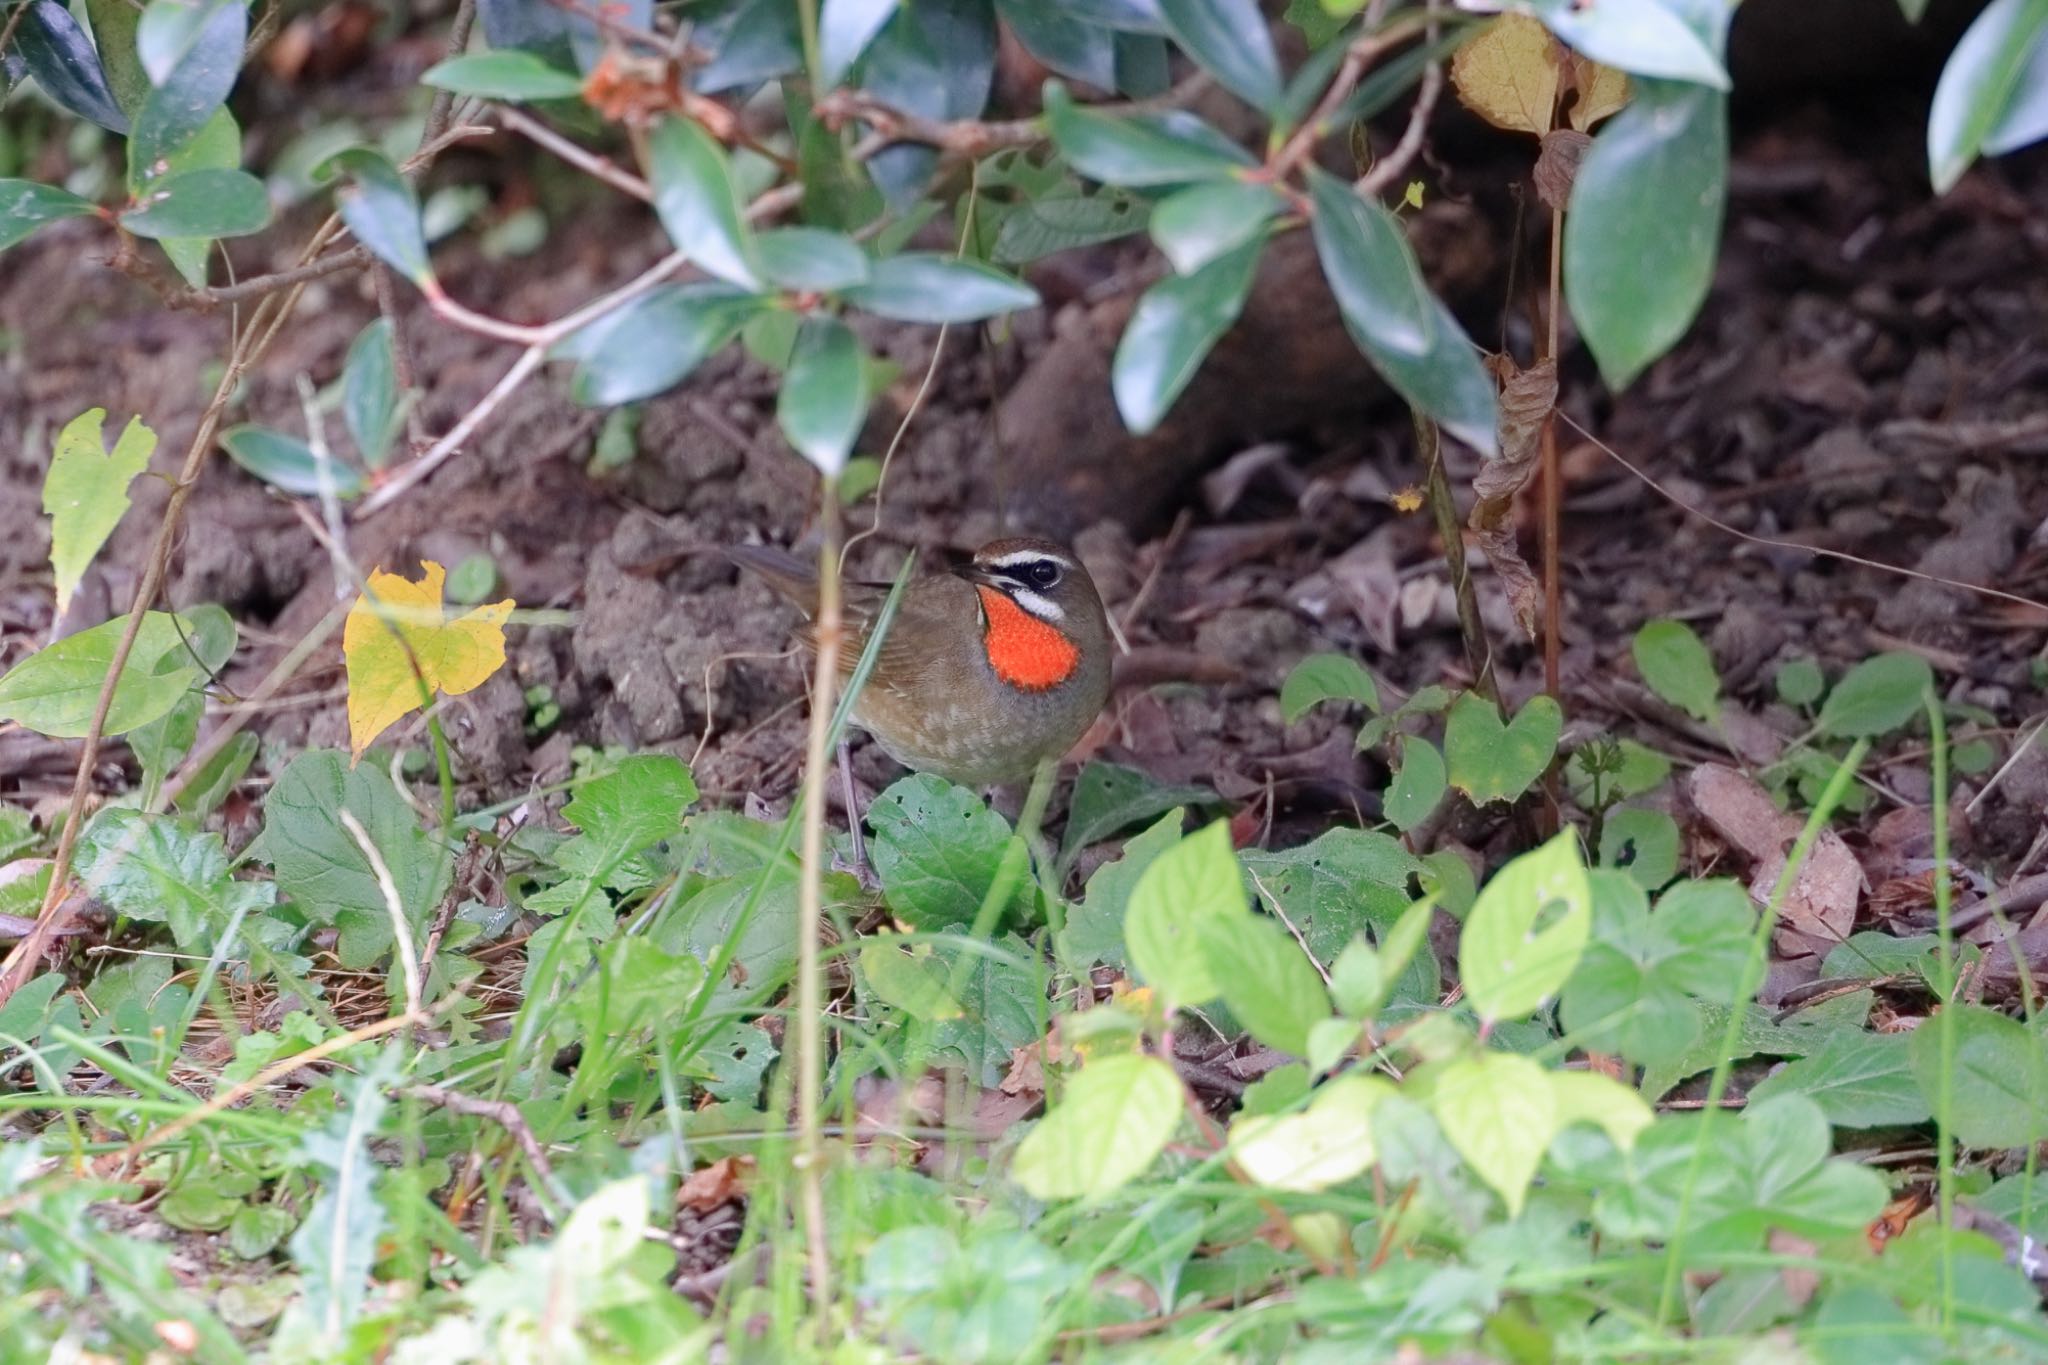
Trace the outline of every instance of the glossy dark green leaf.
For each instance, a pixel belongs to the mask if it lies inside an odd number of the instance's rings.
[[[820,78],[828,88],[837,85],[858,60],[898,7],[898,0],[823,0],[819,13]]]
[[[248,12],[243,0],[201,0],[193,5],[159,0],[145,12],[137,33],[138,53],[154,87],[135,116],[129,151],[131,163],[148,169],[181,149],[199,133],[225,102],[238,76],[247,35]]]
[[[562,4],[559,0],[478,0],[478,13],[488,45],[494,49],[520,49],[537,54],[556,67],[572,66],[585,72],[593,67],[610,39],[600,27],[599,18],[623,28],[645,30],[651,26],[652,0],[607,0],[603,6]],[[692,38],[712,27],[711,16],[705,13]],[[699,8],[710,11],[716,7],[707,4]]]
[[[1714,47],[1665,0],[1601,0],[1596,4],[1582,4],[1574,0],[1533,0],[1532,12],[1564,42],[1593,60],[1633,75],[1690,82],[1725,91],[1730,86],[1727,73]]]
[[[403,276],[422,286],[432,275],[417,197],[411,186],[386,157],[363,147],[342,152],[325,163],[326,173],[347,172],[355,183],[337,194],[337,209],[359,243]]]
[[[392,328],[389,320],[381,317],[366,326],[351,345],[343,371],[343,416],[364,463],[373,469],[382,467],[401,420],[400,398]]]
[[[573,400],[591,406],[608,406],[637,401],[673,387],[734,338],[745,323],[767,306],[760,297],[722,283],[699,282],[658,288],[634,303],[592,323],[557,347],[556,357],[580,362],[570,387]]]
[[[1927,139],[1930,174],[1936,193],[1945,193],[1986,147],[1987,141],[2012,103],[2022,95],[2021,81],[2036,61],[2035,52],[2048,33],[2048,0],[1991,0],[1958,42],[1942,71],[1929,113]],[[2026,92],[2027,100],[2040,100],[2038,93]]]
[[[84,20],[91,33],[108,84],[121,110],[132,119],[153,89],[153,82],[144,68],[138,48],[138,34],[146,9],[132,0],[83,0]]]
[[[656,211],[672,240],[692,261],[716,277],[751,290],[762,287],[752,237],[743,220],[738,194],[724,150],[700,125],[683,117],[664,119],[650,138],[651,181]]]
[[[234,462],[258,478],[286,493],[302,496],[318,495],[323,485],[321,462],[312,449],[299,439],[259,426],[242,425],[223,431],[219,440]],[[335,496],[346,499],[358,496],[365,488],[363,476],[350,465],[331,458],[326,463],[325,478],[331,481]]]
[[[1564,230],[1564,282],[1571,313],[1611,389],[1622,389],[1683,336],[1707,294],[1717,254],[1726,196],[1728,149],[1726,97],[1702,86],[1640,80],[1633,101],[1600,129],[1579,167]]]
[[[172,175],[155,182],[137,198],[136,206],[120,215],[121,226],[135,235],[152,238],[216,238],[244,235],[259,231],[270,223],[270,204],[262,183],[244,172],[228,169],[200,169]]]
[[[1282,84],[1278,60],[1267,25],[1255,0],[1159,0],[1160,9],[1170,34],[1188,54],[1226,88],[1263,110],[1273,110],[1280,103]]]
[[[1038,0],[997,0],[997,11],[1023,48],[1058,74],[1108,92],[1117,87],[1116,34],[1113,30],[1074,17]]]
[[[1046,119],[1056,144],[1071,165],[1083,175],[1110,184],[1141,187],[1230,179],[1255,163],[1250,154],[1196,116],[1176,110],[1157,114],[1109,115],[1078,106],[1058,83],[1048,83],[1045,92]]]
[[[1158,0],[1061,0],[1059,8],[1076,19],[1126,33],[1150,35],[1165,33],[1165,22]]]
[[[1496,390],[1475,348],[1445,306],[1430,294],[1398,225],[1380,207],[1362,202],[1345,183],[1312,171],[1312,188],[1316,209],[1313,227],[1318,254],[1350,336],[1395,391],[1450,433],[1482,453],[1491,455],[1496,447]]]
[[[1196,372],[1208,352],[1239,315],[1256,269],[1261,244],[1253,243],[1227,254],[1192,274],[1173,276],[1154,285],[1141,297],[1120,340],[1112,365],[1112,387],[1119,411],[1131,432],[1142,434],[1155,428]]]
[[[92,202],[57,187],[26,180],[0,179],[0,250],[16,244],[45,224],[65,218],[91,215],[99,211]]]
[[[31,0],[14,35],[12,49],[46,95],[55,103],[70,112],[115,133],[126,135],[131,124],[113,93],[92,40],[61,0]]]
[[[1116,69],[1116,88],[1119,93],[1133,99],[1150,99],[1165,94],[1171,86],[1171,57],[1167,39],[1147,33],[1119,32],[1116,37],[1115,53]]]
[[[155,185],[174,176],[196,170],[240,170],[242,155],[241,129],[227,108],[221,107],[199,133],[177,151],[146,168],[132,161],[128,167],[130,195],[139,198]],[[199,287],[207,282],[213,240],[205,237],[179,238],[160,238],[160,247],[186,282]]]
[[[703,19],[692,32],[693,42],[716,54],[696,72],[692,83],[699,92],[712,94],[749,87],[799,71],[804,66],[797,7],[784,0],[728,0],[707,7]]]
[[[459,94],[501,100],[577,99],[582,90],[582,78],[548,63],[537,54],[515,49],[464,54],[436,64],[420,76],[420,83]]]
[[[2027,63],[2008,102],[1984,140],[1982,150],[1985,155],[2003,155],[2048,138],[2048,28],[2036,35]]]
[[[1152,238],[1178,273],[1186,274],[1264,234],[1265,224],[1281,210],[1284,202],[1267,186],[1241,181],[1221,181],[1187,187],[1162,200],[1154,209],[1149,226]]]
[[[984,111],[992,85],[996,51],[996,26],[992,0],[906,0],[871,44],[862,67],[862,88],[891,105],[934,119],[951,120],[976,118]],[[925,187],[937,155],[928,147],[904,144],[887,148],[869,162],[870,174],[888,202],[899,209],[913,202]]]
[[[1015,277],[977,262],[930,253],[904,253],[875,262],[869,283],[843,291],[843,297],[851,304],[878,315],[904,321],[936,324],[975,321],[1036,306],[1038,294]]]
[[[789,290],[830,292],[867,283],[871,272],[870,258],[848,234],[818,228],[792,227],[773,229],[759,234],[756,239],[756,258],[767,278],[777,286]]]
[[[836,318],[821,315],[806,319],[798,335],[778,400],[777,418],[782,431],[795,449],[827,476],[836,476],[850,454],[864,424],[868,399],[862,350],[850,329]]]

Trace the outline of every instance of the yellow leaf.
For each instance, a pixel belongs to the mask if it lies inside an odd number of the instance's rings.
[[[1422,488],[1412,485],[1394,491],[1390,496],[1390,501],[1396,510],[1404,514],[1416,512],[1424,505],[1425,497]]]
[[[1558,94],[1564,48],[1539,21],[1522,14],[1503,14],[1458,50],[1451,63],[1451,80],[1463,104],[1497,127],[1540,135],[1548,130]]]
[[[379,734],[404,716],[423,707],[433,691],[455,696],[476,688],[505,663],[503,625],[515,605],[511,599],[479,607],[450,621],[443,606],[444,566],[423,560],[423,577],[418,583],[380,570],[369,575],[367,594],[358,597],[345,622],[343,645],[347,668],[351,753],[356,759]]]
[[[1597,63],[1575,53],[1572,60],[1574,83],[1578,93],[1568,114],[1571,127],[1580,132],[1587,132],[1593,124],[1619,111],[1633,94],[1626,73]]]

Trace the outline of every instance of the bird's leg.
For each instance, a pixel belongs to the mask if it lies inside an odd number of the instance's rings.
[[[842,784],[842,797],[849,829],[854,874],[864,886],[872,887],[877,883],[866,855],[862,813],[859,807],[851,766],[849,742],[843,737],[838,742],[837,754]]]

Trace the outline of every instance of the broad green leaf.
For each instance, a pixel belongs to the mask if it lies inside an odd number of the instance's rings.
[[[1310,175],[1314,216],[1312,225],[1318,256],[1349,334],[1371,363],[1396,391],[1462,442],[1489,457],[1496,451],[1497,387],[1481,365],[1478,352],[1446,308],[1429,291],[1404,236],[1385,210],[1358,197],[1346,183],[1312,169]]]
[[[1982,1006],[1954,1004],[1944,1007],[1953,1013],[1954,1067],[1950,1082],[1953,1106],[1948,1125],[1958,1141],[1969,1147],[1996,1149],[2022,1147],[2048,1136],[2048,1046],[2022,1023]],[[1909,1067],[1928,1105],[1938,1111],[1941,1101],[1941,1020],[1928,1017],[1910,1036]]]
[[[840,83],[898,7],[898,0],[824,0],[818,11],[820,78],[827,89]]]
[[[1565,225],[1563,270],[1568,305],[1610,388],[1621,390],[1680,339],[1696,315],[1711,282],[1725,207],[1728,158],[1727,97],[1703,86],[1644,79],[1630,104],[1600,129],[1578,169]]]
[[[1195,374],[1207,353],[1239,316],[1254,275],[1261,244],[1251,243],[1215,260],[1192,274],[1171,276],[1150,287],[1140,299],[1119,342],[1112,364],[1111,383],[1119,412],[1134,435],[1154,430]]]
[[[357,241],[402,276],[423,287],[432,275],[418,201],[413,188],[385,156],[363,147],[340,152],[325,163],[325,174],[347,173],[355,183],[337,194],[337,209]]]
[[[154,87],[135,115],[128,154],[132,163],[147,169],[181,149],[211,120],[227,98],[239,73],[249,26],[246,0],[156,0],[144,13],[137,31],[137,51]],[[147,235],[225,235],[152,233]]]
[[[110,453],[103,447],[104,408],[93,407],[71,421],[58,434],[42,492],[42,507],[51,520],[51,561],[56,581],[58,615],[63,615],[75,587],[130,505],[127,489],[135,477],[145,469],[157,443],[156,434],[137,417],[130,419]]]
[[[1150,1055],[1126,1054],[1089,1063],[1071,1078],[1063,1094],[1017,1148],[1011,1176],[1037,1200],[1098,1198],[1115,1192],[1150,1167],[1178,1125],[1184,1110],[1182,1082],[1168,1064]]]
[[[1549,1072],[1524,1056],[1484,1050],[1441,1065],[1424,1076],[1425,1102],[1452,1146],[1479,1177],[1501,1195],[1511,1216],[1520,1215],[1532,1179],[1561,1122],[1557,1097]]]
[[[1632,739],[1621,739],[1609,750],[1604,751],[1595,743],[1583,744],[1573,751],[1565,766],[1565,776],[1572,799],[1585,809],[1611,805],[1616,801],[1647,794],[1663,785],[1670,776],[1672,762],[1662,754]],[[1603,763],[1618,758],[1618,763],[1596,774],[1592,769],[1596,755]]]
[[[1280,103],[1282,84],[1278,60],[1266,22],[1255,0],[1159,0],[1159,8],[1170,34],[1190,56],[1226,88],[1252,104],[1269,112]]]
[[[1131,963],[1143,981],[1157,990],[1172,1008],[1198,1006],[1216,998],[1223,991],[1206,948],[1208,929],[1215,921],[1248,916],[1248,906],[1237,861],[1232,849],[1227,821],[1217,821],[1157,854],[1133,890],[1125,920],[1126,942]]]
[[[80,837],[77,859],[78,874],[95,899],[131,919],[167,923],[181,947],[210,951],[238,911],[259,912],[275,903],[277,886],[266,882],[237,882],[229,876],[228,858],[219,835],[202,834],[171,816],[153,816],[128,808],[110,807],[97,814]]]
[[[1352,1072],[1338,1077],[1316,1090],[1307,1108],[1298,1114],[1271,1116],[1254,1114],[1240,1117],[1230,1127],[1230,1149],[1233,1160],[1255,1183],[1268,1188],[1306,1192],[1324,1190],[1365,1173],[1378,1158],[1371,1119],[1381,1101],[1397,1093],[1394,1086],[1380,1078]]]
[[[1266,223],[1283,209],[1283,202],[1266,186],[1236,181],[1220,181],[1183,188],[1159,203],[1152,214],[1148,228],[1154,241],[1178,273],[1187,274],[1263,235]]]
[[[147,166],[132,161],[128,169],[129,190],[139,203],[158,182],[196,170],[235,171],[242,166],[242,130],[225,105],[181,149]],[[167,237],[159,239],[159,246],[184,280],[196,287],[207,284],[214,239],[207,237]]]
[[[999,16],[1025,50],[1059,74],[1108,92],[1117,88],[1115,31],[1038,0],[995,0]]]
[[[1190,785],[1159,783],[1138,770],[1097,760],[1091,761],[1075,781],[1069,804],[1066,828],[1062,837],[1059,866],[1068,869],[1082,850],[1132,826],[1179,807],[1215,804],[1220,799],[1208,789]]]
[[[1906,1034],[1873,1034],[1845,1028],[1829,1034],[1815,1053],[1792,1061],[1756,1084],[1749,1092],[1750,1102],[1760,1102],[1781,1094],[1800,1094],[1818,1104],[1829,1122],[1836,1127],[1861,1128],[1924,1123],[1932,1117],[1932,1106],[1915,1081],[1910,1057],[1911,1041]],[[1931,1020],[1922,1027],[1934,1028]]]
[[[60,188],[23,179],[0,179],[0,250],[16,244],[47,223],[70,217],[90,216],[99,212],[98,207],[90,201]]]
[[[383,467],[402,420],[392,327],[388,319],[381,317],[366,325],[351,345],[343,369],[343,416],[364,463],[373,470]]]
[[[948,983],[954,964],[950,957],[935,952],[929,944],[901,945],[887,934],[865,941],[859,953],[860,969],[870,989],[879,1000],[919,1020],[958,1019],[965,1011],[949,992]]]
[[[1602,826],[1598,861],[1603,867],[1620,868],[1648,891],[1660,890],[1677,874],[1681,834],[1672,816],[1658,809],[1624,808],[1610,811]]]
[[[933,324],[975,321],[1038,305],[1037,292],[1009,274],[972,261],[959,260],[933,253],[904,253],[874,262],[869,282],[841,291],[847,302],[866,311],[897,320]]]
[[[1317,970],[1293,937],[1275,920],[1247,914],[1217,916],[1198,920],[1196,929],[1211,975],[1219,987],[1225,1006],[1258,1042],[1295,1056],[1306,1056],[1309,1030],[1330,1016],[1329,998]]]
[[[1012,836],[1009,824],[974,793],[928,774],[913,774],[888,787],[869,807],[868,820],[875,833],[869,852],[891,910],[900,918],[920,929],[939,929],[972,923],[997,874]]]
[[[725,152],[699,124],[682,117],[670,117],[657,126],[649,142],[650,176],[656,210],[672,241],[688,258],[714,276],[751,291],[763,287],[751,235],[743,220],[739,197]]]
[[[1655,1116],[1651,1108],[1637,1091],[1606,1075],[1593,1071],[1558,1070],[1547,1073],[1554,1100],[1557,1130],[1561,1130],[1574,1123],[1584,1122],[1599,1126],[1622,1151],[1630,1150],[1640,1132],[1652,1125]]]
[[[1431,741],[1415,736],[1402,736],[1400,743],[1400,764],[1383,798],[1384,814],[1396,828],[1406,832],[1421,824],[1439,805],[1447,788],[1447,773],[1443,757]]]
[[[1936,194],[1947,193],[1979,155],[1995,130],[2005,132],[2001,145],[2010,146],[2011,131],[2000,129],[2001,121],[2017,99],[2031,110],[2039,96],[2021,85],[2037,60],[2036,51],[2048,36],[2048,0],[1991,0],[1952,50],[1935,90],[1928,121],[1927,142],[1930,175]]]
[[[634,402],[670,390],[731,341],[747,323],[769,305],[762,297],[716,281],[660,286],[634,302],[589,324],[556,347],[555,357],[579,362],[569,390],[575,401],[588,406],[608,406]]]
[[[0,679],[0,720],[12,720],[38,733],[57,738],[84,738],[127,620],[125,615],[60,640],[21,660]],[[108,736],[123,734],[165,715],[203,674],[184,642],[194,629],[189,617],[182,628],[169,612],[147,612],[114,693],[103,731]]]
[[[1382,947],[1377,950],[1362,936],[1354,939],[1339,953],[1330,968],[1330,993],[1337,1008],[1348,1017],[1364,1020],[1377,1012],[1385,1002],[1390,990],[1424,943],[1435,906],[1435,897],[1426,897],[1414,903],[1382,937]]]
[[[761,232],[755,239],[756,258],[765,276],[778,287],[789,290],[827,292],[847,289],[867,283],[873,268],[869,257],[848,234],[812,227],[784,227]]]
[[[991,1088],[998,1085],[1014,1063],[1014,1050],[1043,1038],[1049,972],[1036,953],[1012,933],[995,940],[993,954],[975,953],[970,957],[974,964],[957,995],[962,1016],[933,1024],[934,1065],[944,1066],[947,1054],[959,1059],[972,1083]]]
[[[463,54],[435,64],[419,77],[419,83],[459,94],[504,101],[529,101],[579,98],[583,83],[579,76],[552,66],[534,53],[515,50],[495,50]]]
[[[1056,81],[1045,88],[1045,105],[1048,127],[1062,155],[1080,174],[1113,186],[1146,187],[1232,179],[1256,163],[1244,149],[1192,114],[1176,111],[1157,114],[1113,115],[1079,107]]]
[[[1715,50],[1679,14],[1661,0],[1600,0],[1598,4],[1580,5],[1571,0],[1533,0],[1528,7],[1565,43],[1595,61],[1632,75],[1695,83],[1723,91],[1729,88],[1729,78]]]
[[[270,221],[269,199],[261,182],[244,172],[235,169],[213,168],[187,171],[154,181],[136,197],[135,206],[119,215],[121,226],[135,235],[152,238],[215,238],[245,235],[262,230]]]
[[[864,425],[869,401],[862,350],[852,331],[836,317],[819,315],[807,318],[800,329],[777,403],[777,423],[793,448],[828,478],[842,470]]]
[[[385,1048],[358,1074],[335,1081],[340,1100],[321,1129],[307,1134],[297,1155],[315,1174],[318,1194],[288,1247],[300,1273],[305,1309],[319,1330],[335,1341],[363,1310],[385,1212],[375,1193],[382,1167],[371,1150],[389,1104],[387,1089],[398,1079],[394,1052]]]
[[[1369,673],[1351,655],[1325,653],[1305,657],[1290,670],[1280,690],[1280,706],[1283,720],[1290,725],[1296,722],[1312,707],[1324,701],[1357,702],[1375,714],[1380,708],[1377,686]]]
[[[358,468],[333,457],[323,461],[307,443],[283,433],[253,425],[240,425],[220,433],[219,441],[234,462],[261,480],[286,493],[299,496],[317,496],[325,486],[338,498],[350,499],[360,495],[368,484]]]
[[[1247,851],[1242,859],[1261,897],[1303,937],[1317,962],[1331,962],[1352,939],[1364,931],[1381,941],[1410,908],[1409,883],[1423,866],[1394,839],[1384,833],[1338,828],[1300,847],[1275,851]],[[1435,960],[1424,953],[1409,973],[1396,998],[1434,997],[1437,975]]]
[[[1873,656],[1856,665],[1836,684],[1820,710],[1818,722],[1821,733],[1838,738],[1876,737],[1901,727],[1923,711],[1924,699],[1934,682],[1931,666],[1919,655],[1898,651]]]
[[[1658,696],[1710,725],[1718,721],[1720,706],[1720,682],[1710,652],[1690,626],[1675,620],[1657,620],[1642,626],[1631,643],[1634,660],[1645,681]]]
[[[716,10],[704,13],[707,21],[694,26],[693,33],[717,54],[695,72],[694,84],[701,94],[719,94],[801,71],[804,61],[797,8],[771,0],[728,0]],[[601,50],[602,35],[593,32],[594,42],[586,50],[593,59]],[[591,62],[587,58],[578,62],[587,69]]]
[[[1029,264],[1050,255],[1121,238],[1144,229],[1150,209],[1144,201],[1113,188],[1088,193],[1051,194],[1009,206],[1001,215],[989,256],[996,264],[1014,267]],[[980,211],[984,218],[991,215],[994,206],[985,204]]]
[[[1778,669],[1774,679],[1775,688],[1780,699],[1790,705],[1809,706],[1820,699],[1826,688],[1825,678],[1817,662],[1809,657],[1800,657],[1788,661]]]
[[[61,0],[36,0],[25,5],[9,7],[11,13],[23,16],[8,50],[19,58],[40,89],[60,107],[111,132],[124,135],[130,131],[130,120],[113,92],[92,39]]]
[[[1100,867],[1088,878],[1081,904],[1069,908],[1064,929],[1057,940],[1058,957],[1073,970],[1085,971],[1102,962],[1128,970],[1124,923],[1131,895],[1141,876],[1159,854],[1179,841],[1186,812],[1176,807],[1146,830],[1125,842],[1121,858]]]
[[[684,811],[700,796],[690,769],[676,758],[662,754],[644,754],[623,759],[609,771],[583,782],[562,812],[595,851],[575,859],[577,867],[598,873],[600,881],[629,856],[681,831]],[[567,866],[570,859],[558,850],[558,861]]]
[[[1493,704],[1468,691],[1452,705],[1446,724],[1444,748],[1450,782],[1477,804],[1516,800],[1535,783],[1552,761],[1562,726],[1562,714],[1556,702],[1545,694],[1533,697],[1504,726]]]
[[[1586,945],[1592,923],[1592,895],[1575,830],[1566,829],[1543,845],[1512,860],[1487,882],[1465,923],[1460,944],[1460,973],[1469,1001],[1484,1020],[1517,1019],[1532,1013],[1567,982]]]

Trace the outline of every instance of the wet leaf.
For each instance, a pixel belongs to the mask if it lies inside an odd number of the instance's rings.
[[[1188,54],[1226,88],[1268,113],[1280,103],[1282,84],[1278,60],[1267,25],[1256,0],[1159,0],[1159,8],[1169,33]]]
[[[1449,780],[1476,804],[1516,800],[1534,784],[1552,760],[1562,728],[1562,714],[1555,701],[1543,694],[1532,698],[1504,725],[1492,703],[1467,691],[1453,704],[1446,723],[1445,751]]]
[[[2048,130],[2048,109],[2037,83],[2030,88],[2025,82],[2048,58],[2048,0],[1991,0],[1953,48],[1937,85],[1928,119],[1927,141],[1930,176],[1936,193],[1946,193],[1983,151],[2007,151]]]
[[[125,135],[131,130],[129,118],[116,98],[92,40],[62,0],[33,0],[20,11],[24,19],[15,32],[12,47],[44,93],[58,106],[113,133]]]
[[[1589,58],[1630,74],[1698,84],[1723,92],[1730,86],[1727,73],[1715,50],[1685,18],[1661,0],[1601,0],[1596,4],[1582,4],[1575,0],[1530,0],[1528,6],[1558,37]]]
[[[1113,186],[1145,187],[1234,179],[1238,172],[1255,164],[1247,152],[1196,116],[1178,111],[1155,114],[1111,115],[1078,106],[1058,83],[1048,83],[1044,96],[1048,127],[1062,155],[1080,174]]]
[[[1175,193],[1156,205],[1149,222],[1151,237],[1179,274],[1187,274],[1265,234],[1265,224],[1282,210],[1282,201],[1267,187],[1235,180],[1190,186]]]

